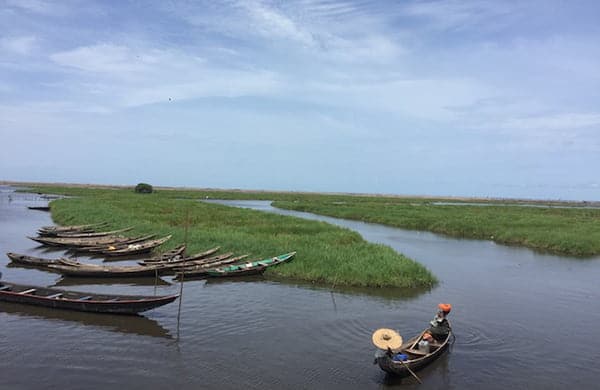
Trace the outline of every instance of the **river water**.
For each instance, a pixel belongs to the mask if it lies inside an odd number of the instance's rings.
[[[432,290],[423,292],[369,289],[353,290],[267,280],[260,277],[240,280],[191,281],[185,282],[179,322],[177,302],[134,317],[88,314],[0,303],[0,389],[60,388],[65,389],[125,388],[228,389],[364,389],[417,388],[415,379],[394,380],[372,364],[374,349],[370,340],[372,331],[383,326],[398,329],[406,339],[422,330],[433,316],[440,301],[454,304],[450,316],[457,339],[450,352],[420,372],[421,389],[499,389],[508,387],[535,389],[595,389],[600,375],[598,329],[600,321],[598,282],[600,274],[600,258],[582,260],[536,253],[526,249],[501,246],[486,241],[458,240],[431,234],[274,209],[266,201],[227,202],[227,204],[325,221],[354,229],[370,241],[386,244],[426,265],[442,282]],[[64,252],[44,249],[25,237],[41,226],[52,224],[49,213],[26,209],[28,205],[40,205],[44,201],[35,195],[15,193],[8,187],[0,187],[0,250],[58,258]],[[0,258],[0,269],[5,280],[36,285],[56,285],[79,291],[153,295],[179,292],[179,284],[156,283],[151,279],[106,281],[67,278],[40,270],[7,266],[8,258]],[[80,258],[85,261],[100,263],[102,259]]]

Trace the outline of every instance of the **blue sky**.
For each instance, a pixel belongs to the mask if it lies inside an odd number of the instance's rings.
[[[160,185],[283,190],[600,200],[600,22],[600,5],[594,1],[276,1],[88,1],[0,0],[0,133],[3,147],[0,156],[0,180],[133,184],[142,181]]]

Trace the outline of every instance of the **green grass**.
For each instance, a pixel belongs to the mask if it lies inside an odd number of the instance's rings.
[[[91,189],[67,187],[35,187],[35,191],[76,196],[72,198],[56,200],[51,203],[52,216],[55,222],[62,225],[86,224],[106,221],[111,224],[107,229],[136,226],[131,235],[154,233],[160,235],[172,234],[173,238],[160,249],[167,250],[183,242],[186,235],[186,220],[189,224],[187,236],[188,253],[198,252],[219,245],[223,252],[232,251],[238,254],[249,254],[254,258],[264,258],[297,250],[296,258],[287,264],[267,269],[268,277],[287,278],[328,285],[416,288],[431,287],[437,283],[435,277],[423,266],[385,246],[367,243],[358,233],[321,222],[199,202],[199,193],[184,191],[161,191],[151,194],[136,194],[127,189]]]
[[[570,203],[508,200],[476,201],[489,204],[485,207],[464,205],[434,205],[433,202],[447,200],[438,198],[421,198],[298,193],[254,192],[203,190],[171,190],[157,189],[161,197],[176,199],[195,199],[208,197],[218,199],[253,199],[274,200],[277,207],[349,219],[365,221],[408,229],[428,231],[456,237],[493,240],[498,243],[523,246],[541,251],[576,256],[592,256],[600,254],[600,209],[595,209],[522,207],[521,203],[531,203],[555,205],[564,205]],[[40,191],[73,195],[109,193],[123,190],[52,187],[40,187]],[[494,206],[490,203],[501,203],[503,206]],[[582,202],[572,204],[581,207]],[[456,198],[448,201],[457,202]]]

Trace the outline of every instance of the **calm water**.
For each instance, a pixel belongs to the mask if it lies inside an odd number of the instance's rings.
[[[0,303],[0,374],[0,389],[66,388],[106,388],[113,385],[125,388],[230,389],[353,389],[417,387],[412,379],[400,381],[389,378],[371,363],[374,351],[370,341],[372,331],[380,327],[396,328],[407,338],[423,329],[434,314],[437,303],[444,300],[455,305],[451,316],[457,339],[452,351],[419,374],[425,383],[418,388],[519,388],[560,389],[569,386],[580,389],[595,388],[600,375],[597,328],[600,318],[597,287],[600,270],[600,259],[580,260],[539,254],[522,249],[499,246],[486,241],[454,240],[434,235],[272,209],[267,202],[229,202],[235,205],[323,220],[352,228],[369,240],[389,245],[428,266],[442,282],[433,291],[405,293],[401,291],[343,290],[275,282],[258,278],[235,281],[193,281],[185,283],[180,323],[177,322],[178,304],[171,304],[137,317],[95,315]],[[22,252],[56,258],[64,252],[46,250],[24,236],[33,234],[39,226],[51,224],[50,214],[25,208],[44,202],[32,194],[17,194],[0,186],[0,252]],[[8,259],[2,256],[0,266],[6,280],[43,285],[57,285],[80,291],[138,294],[165,294],[177,292],[179,285],[145,279],[115,281],[63,279],[59,275],[33,269],[7,267]],[[81,258],[99,264],[101,259]]]

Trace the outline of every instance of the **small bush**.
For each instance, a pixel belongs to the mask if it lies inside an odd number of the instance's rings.
[[[153,188],[150,184],[144,183],[140,183],[136,185],[135,190],[136,193],[151,193],[153,192]]]

